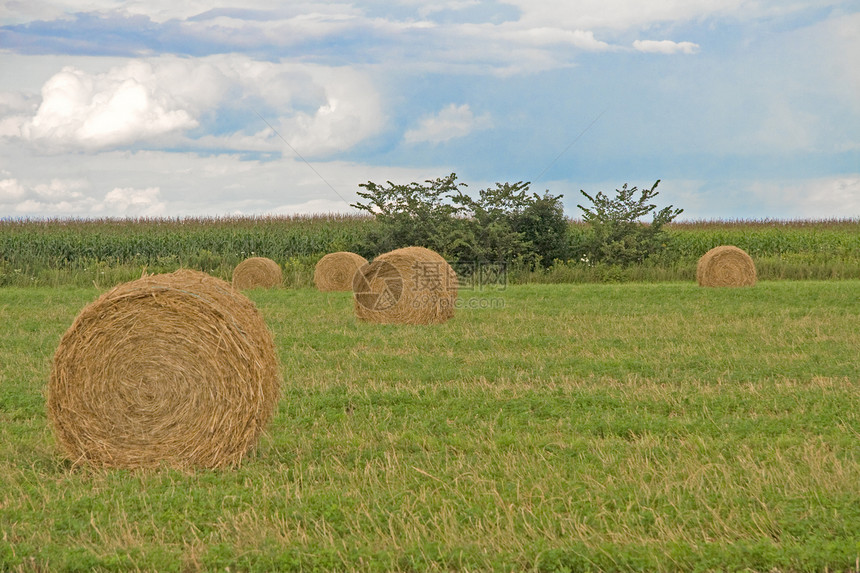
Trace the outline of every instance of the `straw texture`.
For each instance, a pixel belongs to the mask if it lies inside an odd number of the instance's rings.
[[[757,277],[754,262],[746,252],[735,246],[726,245],[713,248],[704,254],[697,263],[697,281],[700,286],[711,287],[730,287],[755,286]]]
[[[232,277],[232,281],[234,288],[241,290],[256,288],[270,288],[279,286],[283,283],[282,271],[279,265],[273,260],[263,257],[253,257],[245,260],[238,264],[234,270]]]
[[[361,268],[354,278],[354,308],[357,318],[367,322],[391,324],[436,324],[445,322],[454,315],[458,284],[456,274],[448,263],[439,254],[422,247],[406,247],[378,256],[373,262]]]
[[[335,252],[323,256],[315,266],[314,277],[314,283],[319,291],[350,291],[353,287],[353,281],[357,270],[369,262],[363,257],[351,252]]]
[[[144,468],[165,465],[179,468],[236,466],[256,443],[274,411],[279,397],[280,373],[272,337],[254,304],[224,281],[196,271],[181,270],[174,273],[149,276],[117,286],[83,309],[63,336],[55,353],[48,387],[47,406],[49,418],[59,445],[71,461],[105,467]]]

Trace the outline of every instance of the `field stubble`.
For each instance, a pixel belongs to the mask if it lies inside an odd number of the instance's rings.
[[[860,282],[763,282],[751,289],[705,289],[682,283],[622,285],[529,285],[508,287],[502,308],[464,309],[446,324],[429,327],[361,324],[352,316],[350,293],[321,293],[308,289],[250,292],[274,332],[286,382],[280,408],[257,452],[235,472],[105,471],[70,466],[59,458],[46,423],[42,393],[55,343],[81,306],[96,296],[95,289],[2,289],[2,388],[0,394],[0,562],[4,568],[210,570],[334,569],[359,570],[812,570],[853,571],[860,552],[860,368],[857,357]]]

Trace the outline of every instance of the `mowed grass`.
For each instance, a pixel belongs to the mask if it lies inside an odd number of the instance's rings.
[[[194,570],[527,571],[636,570],[859,571],[860,562],[860,281],[804,282],[764,282],[747,289],[702,289],[690,283],[599,285],[521,285],[498,291],[461,291],[462,308],[448,324],[430,327],[371,325],[354,320],[350,293],[320,293],[310,289],[249,291],[274,333],[284,373],[283,398],[266,437],[241,468],[225,471],[111,471],[72,466],[60,458],[45,415],[43,394],[55,345],[78,311],[99,294],[95,289],[0,288],[0,570]]]

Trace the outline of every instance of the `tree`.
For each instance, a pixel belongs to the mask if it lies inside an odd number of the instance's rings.
[[[616,189],[616,198],[611,198],[599,191],[594,197],[581,190],[582,195],[591,201],[592,207],[578,206],[583,212],[583,220],[590,224],[593,233],[589,242],[585,244],[586,254],[590,262],[601,262],[624,266],[636,263],[640,263],[650,256],[660,251],[665,245],[663,227],[684,211],[670,205],[654,213],[651,223],[641,222],[641,218],[658,208],[655,204],[649,203],[658,193],[656,189],[660,181],[658,179],[650,189],[638,190],[635,186],[629,189],[626,182],[621,189]]]
[[[526,192],[529,184],[521,182],[512,184],[508,183],[497,183],[496,187],[480,190],[476,199],[461,192],[451,200],[459,206],[457,210],[458,224],[450,246],[452,253],[458,260],[479,263],[506,263],[518,258],[528,257],[533,259],[532,250],[533,246],[516,227],[518,219],[529,204],[530,199]]]
[[[553,196],[547,190],[543,196],[534,195],[533,199],[518,218],[516,227],[532,245],[533,250],[539,258],[539,263],[545,267],[551,266],[555,260],[566,260],[570,257],[569,236],[569,220],[564,214],[564,210],[561,201],[562,196]]]
[[[358,185],[368,191],[357,193],[360,198],[367,199],[367,203],[358,202],[350,206],[371,213],[380,224],[377,230],[371,231],[365,247],[369,254],[376,254],[407,246],[422,246],[444,254],[453,231],[454,224],[453,217],[457,209],[450,201],[450,196],[459,193],[459,188],[466,185],[456,183],[456,174],[452,173],[447,177],[428,180],[422,185],[416,182],[408,184],[395,184],[389,181],[386,186],[370,182]]]
[[[367,190],[357,194],[368,202],[351,205],[375,216],[380,226],[368,236],[366,249],[370,255],[406,246],[425,246],[459,262],[480,263],[508,263],[513,261],[550,265],[555,257],[562,258],[566,252],[567,224],[560,201],[560,196],[528,194],[528,182],[499,183],[472,196],[462,191],[467,185],[456,182],[456,173],[447,177],[404,185],[396,185],[388,181],[387,187],[370,182],[359,185]]]

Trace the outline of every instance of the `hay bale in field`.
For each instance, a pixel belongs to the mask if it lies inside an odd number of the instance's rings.
[[[268,258],[262,257],[251,257],[238,264],[234,270],[232,277],[232,283],[234,288],[241,290],[256,288],[270,288],[281,285],[283,281],[282,271],[279,265],[274,261]]]
[[[746,252],[735,246],[726,245],[713,248],[704,254],[697,263],[697,281],[700,286],[713,287],[732,287],[751,286],[755,285],[757,277],[754,262]]]
[[[63,336],[54,355],[47,400],[48,415],[59,444],[69,460],[105,467],[142,468],[159,466],[212,468],[237,465],[257,442],[278,403],[280,383],[279,367],[272,336],[255,305],[227,282],[197,271],[181,270],[174,273],[149,276],[117,286],[84,308]]]
[[[355,314],[358,318],[368,322],[394,324],[436,324],[444,322],[454,315],[458,284],[456,274],[449,264],[437,253],[422,247],[406,247],[379,256],[356,272],[353,285]]]
[[[323,256],[315,266],[314,277],[314,283],[319,291],[347,291],[352,290],[354,277],[359,268],[369,263],[363,256],[350,252],[335,252]]]

